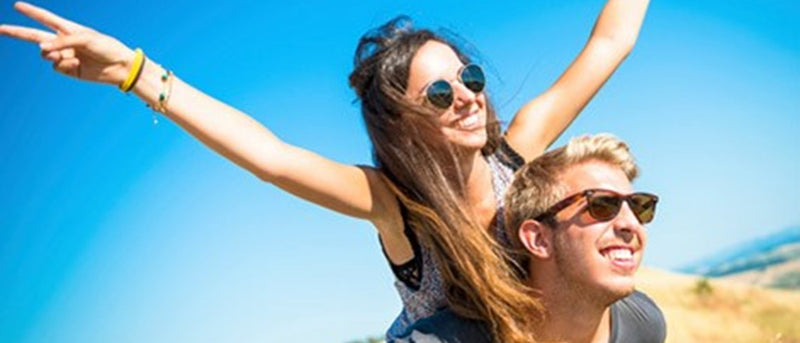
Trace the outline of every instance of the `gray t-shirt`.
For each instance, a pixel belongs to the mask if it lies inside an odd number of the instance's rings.
[[[636,291],[632,294],[618,301],[611,305],[611,331],[608,343],[663,343],[666,336],[666,324],[662,312],[654,302],[643,293]],[[483,322],[460,317],[447,308],[430,317],[420,320],[409,327],[408,334],[391,342],[399,343],[492,343],[492,337]]]

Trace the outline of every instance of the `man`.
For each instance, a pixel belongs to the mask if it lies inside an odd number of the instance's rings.
[[[647,240],[646,224],[653,219],[658,198],[650,193],[634,192],[631,183],[637,176],[638,169],[626,144],[613,136],[603,134],[572,139],[567,145],[547,153],[532,161],[519,170],[505,198],[506,210],[505,219],[512,255],[519,264],[525,282],[540,300],[545,310],[540,324],[530,336],[538,341],[556,342],[663,342],[666,334],[663,315],[656,305],[645,295],[634,290],[634,274],[640,263]],[[401,342],[492,342],[484,322],[459,317],[448,309],[417,324]]]

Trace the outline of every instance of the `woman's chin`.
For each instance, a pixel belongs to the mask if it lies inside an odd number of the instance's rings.
[[[469,151],[482,149],[485,145],[487,141],[487,136],[484,129],[482,132],[478,133],[479,132],[466,133],[460,132],[454,135],[449,135],[448,139],[450,143],[454,144],[454,145]]]

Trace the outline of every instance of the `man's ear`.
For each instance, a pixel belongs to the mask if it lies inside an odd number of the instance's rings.
[[[530,219],[524,221],[520,226],[518,233],[521,242],[528,252],[536,258],[543,259],[547,259],[551,257],[552,253],[552,232],[547,226],[540,222],[535,220]]]

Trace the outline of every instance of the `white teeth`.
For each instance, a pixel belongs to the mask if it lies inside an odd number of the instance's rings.
[[[607,255],[610,259],[615,260],[628,260],[632,258],[632,253],[630,250],[626,249],[612,249],[607,252]]]
[[[459,120],[458,125],[461,128],[467,128],[477,124],[478,120],[478,116],[474,114],[470,115],[463,119]]]

